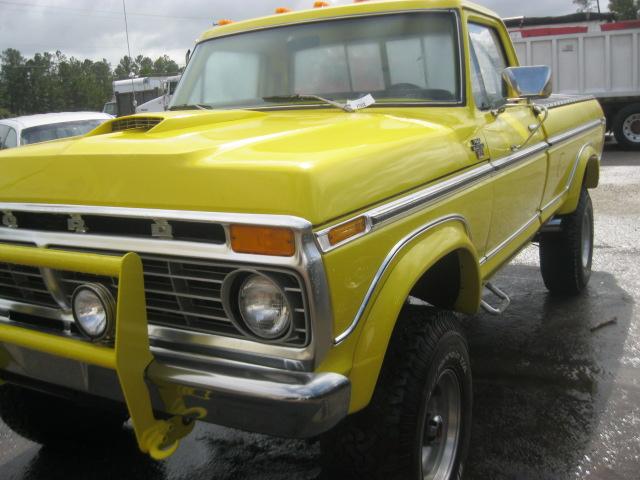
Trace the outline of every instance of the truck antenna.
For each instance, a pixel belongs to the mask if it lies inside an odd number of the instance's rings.
[[[125,28],[126,38],[129,61],[132,62],[133,60],[131,56],[130,44],[129,40],[128,27],[127,17],[126,6],[125,0],[122,0],[124,16]],[[135,87],[133,73],[131,70],[128,75],[131,79],[132,91],[132,102],[134,114],[137,106],[137,101],[135,95]]]

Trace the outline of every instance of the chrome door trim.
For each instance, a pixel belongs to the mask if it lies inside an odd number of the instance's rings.
[[[333,340],[334,345],[338,345],[345,341],[355,330],[360,322],[369,303],[379,283],[393,261],[403,248],[416,238],[427,231],[446,223],[451,222],[458,222],[462,223],[468,235],[470,235],[470,227],[465,217],[457,214],[452,214],[432,221],[424,225],[410,233],[394,245],[378,269],[371,282],[363,300],[354,318],[349,326]]]
[[[556,135],[548,139],[547,141],[551,147],[555,146],[560,143],[564,142],[573,138],[594,128],[604,125],[607,121],[604,119],[599,119],[587,123],[568,131],[561,134]]]
[[[540,221],[540,213],[538,212],[529,220],[515,232],[505,239],[499,245],[495,247],[483,257],[480,261],[480,265],[484,264],[494,257],[502,250],[512,242],[518,237],[524,233],[529,227],[537,221]]]

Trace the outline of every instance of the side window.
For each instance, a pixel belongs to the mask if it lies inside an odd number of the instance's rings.
[[[4,147],[6,148],[10,148],[17,147],[17,136],[16,132],[13,128],[9,128],[9,131],[7,136],[4,142]]]
[[[469,23],[472,69],[472,86],[476,103],[480,109],[491,108],[504,103],[506,95],[502,74],[507,64],[498,33],[492,28],[477,24]]]

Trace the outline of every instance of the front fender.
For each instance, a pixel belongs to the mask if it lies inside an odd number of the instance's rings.
[[[475,313],[479,307],[482,287],[477,252],[470,239],[464,219],[457,217],[452,217],[422,231],[418,230],[401,242],[395,256],[391,261],[379,281],[374,295],[370,298],[369,305],[363,317],[354,351],[353,366],[349,377],[353,385],[350,412],[354,412],[363,408],[370,402],[397,319],[413,287],[424,274],[441,259],[453,252],[459,252],[461,287],[455,309],[467,313]]]
[[[561,215],[573,213],[576,210],[580,197],[582,187],[591,188],[596,188],[599,183],[600,161],[601,155],[592,143],[588,143],[582,148],[578,154],[575,172],[572,178],[565,201],[557,213]]]

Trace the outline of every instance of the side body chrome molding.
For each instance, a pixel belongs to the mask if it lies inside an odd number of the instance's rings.
[[[348,338],[357,327],[380,281],[388,269],[392,262],[402,250],[406,246],[418,237],[429,230],[449,222],[461,222],[470,237],[471,234],[469,224],[462,215],[453,214],[433,221],[413,231],[398,242],[391,250],[386,257],[377,271],[353,320],[349,327],[334,339],[334,345],[338,345]]]
[[[579,135],[603,125],[603,120],[595,120],[571,130],[497,160],[493,160],[458,174],[443,181],[367,211],[363,214],[352,217],[343,222],[324,229],[316,233],[316,240],[322,252],[327,253],[345,244],[353,241],[380,227],[401,219],[414,212],[443,199],[471,185],[499,172],[517,165],[544,151],[548,151],[551,147],[570,140]],[[348,223],[363,216],[366,221],[366,230],[360,234],[335,245],[331,245],[328,238],[330,230]]]
[[[521,163],[529,158],[558,144],[571,140],[577,136],[604,124],[605,119],[599,119],[581,126],[503,158],[465,172],[450,179],[374,209],[316,233],[316,239],[323,252],[330,251],[367,234],[375,228],[398,220],[413,212],[445,198],[451,194],[497,172]],[[335,345],[342,343],[355,331],[381,279],[393,260],[403,248],[418,236],[430,229],[450,221],[458,221],[463,223],[470,237],[471,235],[469,224],[465,218],[457,214],[438,219],[428,223],[411,233],[396,244],[385,258],[373,278],[362,302],[352,322],[347,329],[338,335],[334,340]],[[328,234],[331,229],[360,217],[364,216],[367,221],[367,229],[361,234],[331,247],[328,240]],[[505,248],[541,217],[541,210],[499,245],[489,252],[480,261],[480,265],[484,264]],[[590,143],[582,147],[578,154],[565,189],[554,201],[559,200],[569,189],[575,177],[580,157]]]

